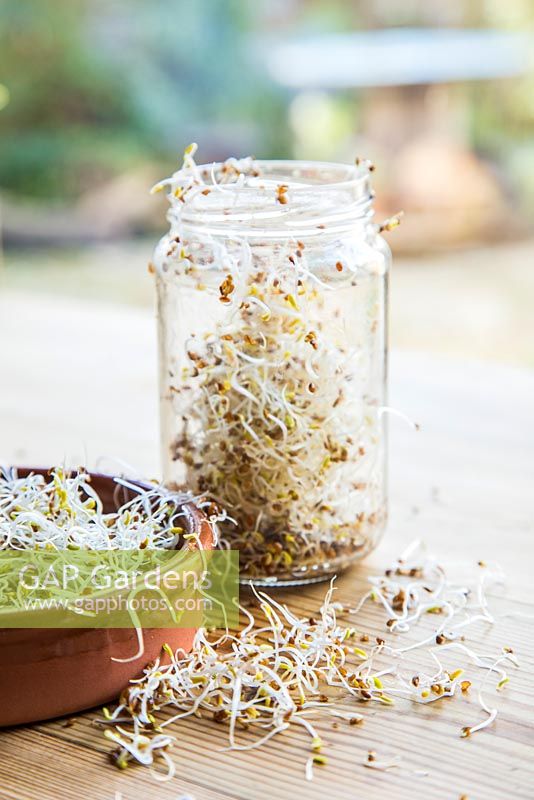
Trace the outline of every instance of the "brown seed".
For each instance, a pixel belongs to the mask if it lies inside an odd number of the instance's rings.
[[[288,189],[288,185],[282,184],[277,187],[277,191],[276,198],[278,203],[283,204],[287,204],[288,200],[286,194]]]
[[[406,597],[404,590],[401,589],[395,596],[392,601],[392,606],[394,610],[402,610],[403,608]]]
[[[228,275],[219,287],[219,290],[221,297],[220,299],[227,299],[230,294],[234,291],[235,287],[232,276]]]
[[[318,350],[318,345],[316,335],[317,334],[313,331],[309,331],[306,335],[304,340],[312,346],[314,350]]]

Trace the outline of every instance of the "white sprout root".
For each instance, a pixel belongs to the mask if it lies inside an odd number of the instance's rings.
[[[481,674],[477,695],[485,719],[458,732],[461,737],[469,736],[493,723],[497,712],[483,696],[494,677],[498,691],[509,681],[504,665],[518,665],[510,647],[497,654],[477,654],[466,642],[471,625],[482,622],[496,624],[486,596],[486,589],[503,578],[500,571],[478,566],[476,577],[462,585],[449,578],[444,568],[415,545],[382,575],[369,578],[371,588],[354,609],[333,600],[333,581],[315,618],[296,616],[288,607],[254,589],[259,608],[257,620],[246,607],[241,607],[246,624],[239,633],[209,634],[199,629],[191,654],[164,649],[170,663],[159,660],[147,667],[142,678],[132,681],[122,694],[119,705],[111,712],[106,709],[103,722],[113,728],[107,734],[117,744],[111,759],[122,768],[132,761],[153,764],[166,752],[172,739],[166,732],[176,721],[191,716],[207,717],[228,727],[228,749],[250,750],[291,727],[299,726],[309,735],[311,753],[306,762],[305,777],[312,779],[314,766],[326,764],[322,741],[309,717],[323,713],[358,725],[363,715],[345,710],[347,702],[392,706],[397,699],[424,704],[467,693]],[[365,602],[372,602],[385,610],[385,637],[363,634],[338,622],[339,612],[355,617]],[[403,646],[398,637],[432,623],[432,632]],[[415,651],[430,664],[430,670],[414,672],[409,660]],[[372,759],[365,765],[378,770],[398,766],[399,760]],[[451,654],[459,662],[453,669],[444,667],[443,662]]]
[[[162,299],[162,330],[166,351],[162,392],[170,420],[167,459],[171,478],[180,468],[186,486],[211,496],[232,514],[238,525],[223,525],[221,533],[231,546],[241,551],[241,572],[246,578],[259,579],[274,576],[285,581],[324,564],[326,574],[334,574],[341,564],[364,555],[373,547],[384,525],[382,405],[384,259],[361,232],[361,241],[326,232],[318,243],[316,225],[295,236],[291,228],[320,201],[315,188],[296,177],[284,185],[261,173],[253,159],[232,159],[210,170],[198,168],[188,147],[182,170],[157,186],[168,190],[170,231],[161,242],[152,267],[158,273]],[[195,212],[240,215],[245,201],[264,211],[257,219],[282,231],[275,243],[230,234],[226,238],[187,228]],[[207,330],[187,332],[187,341],[175,331],[174,297],[182,288],[193,304],[198,293],[204,303],[191,325],[204,317],[211,318]],[[225,216],[229,231],[234,217]]]

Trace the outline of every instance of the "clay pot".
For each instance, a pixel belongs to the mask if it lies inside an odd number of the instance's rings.
[[[118,663],[111,658],[128,658],[138,651],[136,629],[0,629],[0,726],[28,723],[69,714],[113,701],[132,678],[138,677],[147,664],[161,655],[162,644],[168,643],[174,651],[179,648],[187,652],[191,649],[196,629],[144,629],[144,653],[139,659],[125,663]],[[93,487],[103,501],[105,511],[111,511],[133,497],[133,493],[115,483],[113,476],[91,473]],[[200,528],[200,538],[203,548],[212,550],[214,541],[213,531],[205,515],[191,504],[187,504],[186,522],[192,530],[196,523]],[[47,469],[18,468],[18,473],[22,478],[31,472],[46,475]]]

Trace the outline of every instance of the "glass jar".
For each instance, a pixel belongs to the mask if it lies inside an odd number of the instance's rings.
[[[385,403],[387,279],[391,253],[373,221],[369,166],[289,161],[234,160],[211,166],[198,166],[187,155],[183,169],[157,187],[168,190],[170,231],[157,246],[153,265],[157,276],[160,360],[161,424],[164,481],[208,495],[232,517],[220,527],[224,546],[240,549],[240,579],[262,585],[307,583],[325,579],[375,548],[386,523],[386,434],[382,411]]]

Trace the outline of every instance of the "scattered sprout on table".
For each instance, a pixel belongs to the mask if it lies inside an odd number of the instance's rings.
[[[265,592],[254,591],[258,608],[256,617],[242,605],[245,624],[239,632],[198,632],[191,654],[165,649],[164,657],[147,667],[142,678],[129,684],[114,711],[105,710],[105,723],[111,726],[115,746],[113,761],[123,767],[132,761],[155,764],[163,754],[169,770],[173,769],[168,752],[170,726],[188,716],[207,717],[227,727],[229,750],[255,749],[289,728],[303,728],[310,740],[305,776],[312,777],[314,765],[325,765],[323,742],[313,719],[327,714],[352,726],[365,718],[365,705],[378,704],[388,707],[404,700],[425,705],[466,692],[466,673],[478,686],[476,694],[484,719],[457,732],[462,736],[471,735],[493,723],[498,711],[485,699],[490,680],[495,679],[498,690],[509,680],[504,665],[519,665],[509,646],[499,653],[481,655],[465,642],[470,626],[482,621],[494,625],[496,618],[489,608],[486,590],[503,579],[499,570],[485,568],[463,585],[452,580],[437,560],[413,546],[382,575],[369,578],[371,588],[354,608],[334,600],[333,581],[316,616],[300,617]],[[340,613],[358,623],[360,608],[370,601],[385,610],[385,636],[371,636],[339,622]],[[406,645],[398,639],[429,624],[432,631]],[[414,672],[409,662],[415,652],[431,666]],[[444,666],[445,655],[453,657],[457,664],[453,669]],[[347,704],[357,702],[363,713],[347,710]],[[444,636],[444,644],[435,643],[439,635]]]

